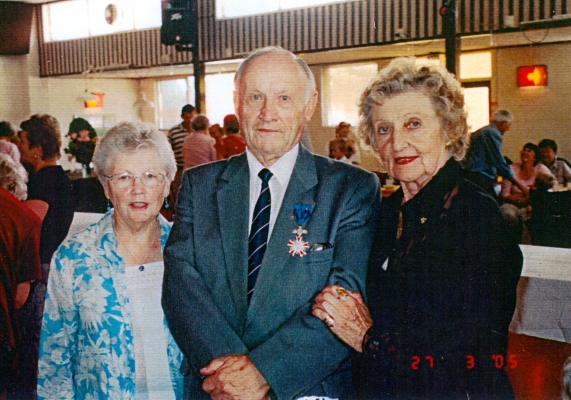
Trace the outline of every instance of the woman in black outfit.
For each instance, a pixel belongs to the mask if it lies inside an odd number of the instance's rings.
[[[359,353],[355,358],[355,386],[359,399],[513,399],[510,383],[500,367],[514,361],[507,358],[508,328],[515,308],[516,288],[523,261],[520,249],[506,233],[506,227],[498,206],[482,189],[464,179],[458,161],[464,157],[469,141],[461,87],[451,74],[437,66],[416,67],[414,59],[399,58],[383,70],[364,92],[360,102],[361,132],[379,153],[390,175],[401,182],[402,187],[382,204],[381,218],[370,260],[367,294],[368,309],[361,296],[337,286],[329,286],[317,297],[313,313],[328,324],[332,332]]]
[[[40,238],[40,258],[42,265],[42,280],[34,281],[28,300],[19,312],[23,335],[22,351],[19,355],[18,361],[20,365],[21,377],[9,388],[9,396],[19,399],[35,398],[35,387],[36,389],[39,338],[49,267],[53,253],[66,237],[73,219],[75,203],[71,182],[62,168],[57,162],[60,157],[61,139],[60,126],[56,118],[46,114],[38,114],[21,123],[18,146],[21,154],[21,162],[34,171],[29,177],[27,203],[43,219]]]

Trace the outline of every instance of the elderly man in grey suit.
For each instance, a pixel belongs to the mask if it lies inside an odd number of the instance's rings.
[[[185,397],[191,399],[295,399],[308,396],[350,399],[352,387],[348,348],[335,338],[325,324],[310,313],[314,298],[324,287],[335,283],[360,292],[364,290],[367,263],[380,200],[377,176],[361,169],[311,154],[300,143],[306,122],[311,118],[318,99],[313,75],[304,61],[284,49],[272,47],[259,50],[245,60],[236,73],[234,99],[237,114],[247,142],[247,151],[239,156],[187,170],[180,189],[173,228],[165,250],[165,268],[162,303],[171,330],[185,357],[182,368],[185,379]]]

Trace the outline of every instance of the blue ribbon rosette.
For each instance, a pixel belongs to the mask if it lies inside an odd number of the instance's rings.
[[[294,210],[293,214],[295,222],[300,226],[301,226],[307,222],[307,221],[311,215],[311,206],[306,204],[296,203],[294,205]]]

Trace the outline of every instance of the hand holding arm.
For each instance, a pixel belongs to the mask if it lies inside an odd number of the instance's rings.
[[[322,320],[329,322],[328,324],[332,332],[341,340],[358,352],[362,352],[363,339],[367,331],[373,324],[369,311],[363,300],[362,296],[359,293],[346,290],[336,285],[332,285],[325,288],[317,297],[312,311],[313,315]],[[331,317],[332,321],[326,321]]]
[[[265,379],[246,355],[230,355],[214,359],[205,367],[200,370],[200,373],[207,377],[202,386],[205,391],[210,394],[213,399],[250,399],[254,400],[258,399],[262,400],[269,399],[267,395],[270,387]]]

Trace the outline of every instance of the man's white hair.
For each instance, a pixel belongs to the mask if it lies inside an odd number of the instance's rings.
[[[250,54],[240,65],[235,74],[234,81],[234,89],[239,92],[239,87],[243,73],[248,65],[256,58],[265,54],[272,53],[277,53],[284,54],[290,57],[301,66],[307,78],[307,83],[305,101],[308,102],[316,89],[315,77],[304,60],[291,52],[278,46],[268,46],[257,50]]]

